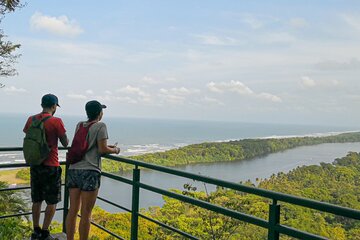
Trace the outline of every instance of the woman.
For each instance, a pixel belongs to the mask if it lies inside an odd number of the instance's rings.
[[[105,154],[114,153],[119,154],[120,150],[117,146],[108,146],[107,143],[108,135],[105,123],[101,122],[100,121],[103,115],[103,109],[107,107],[101,104],[97,101],[93,100],[86,103],[85,107],[88,121],[78,123],[76,130],[78,130],[81,123],[85,127],[90,125],[88,133],[88,149],[82,160],[74,164],[71,164],[68,170],[67,183],[66,183],[69,189],[70,201],[70,206],[66,220],[66,224],[67,240],[73,240],[74,238],[77,214],[81,205],[81,218],[79,226],[79,230],[80,240],[84,240],[88,239],[89,231],[90,227],[91,213],[95,203],[100,185],[101,169],[101,155]]]

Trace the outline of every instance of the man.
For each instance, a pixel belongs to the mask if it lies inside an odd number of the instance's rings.
[[[26,133],[32,122],[33,117],[40,120],[46,118],[47,118],[44,122],[44,126],[47,143],[50,149],[49,155],[47,157],[39,166],[30,166],[31,184],[32,214],[34,231],[31,236],[31,240],[49,240],[54,239],[50,234],[48,229],[56,210],[56,204],[61,201],[61,170],[58,158],[58,138],[65,148],[68,144],[68,140],[64,126],[64,125],[61,119],[53,116],[55,113],[58,106],[59,108],[58,99],[54,94],[46,94],[41,99],[42,112],[33,116],[29,117],[23,130]],[[39,222],[40,220],[41,206],[44,199],[47,205],[42,228],[40,228]]]

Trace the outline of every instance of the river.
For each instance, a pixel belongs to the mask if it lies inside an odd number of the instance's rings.
[[[228,181],[235,182],[245,181],[249,179],[254,182],[256,178],[267,178],[279,172],[287,172],[299,166],[319,164],[320,162],[331,163],[336,159],[344,156],[350,151],[360,151],[360,143],[333,143],[329,144],[323,144],[311,146],[305,146],[292,149],[249,160],[188,165],[176,167],[175,169],[217,178]],[[200,190],[204,190],[204,184],[180,177],[175,176],[150,170],[141,170],[141,182],[165,189],[175,188],[182,189],[185,183],[190,183],[195,186]],[[108,178],[103,176],[99,196],[100,196],[115,202],[127,208],[131,208],[131,186]],[[147,208],[150,206],[162,206],[163,200],[160,195],[145,190],[141,190],[140,195],[140,208]],[[115,212],[120,210],[108,204],[98,200],[96,204],[110,212]],[[216,187],[212,185],[206,185],[208,191],[213,191]],[[126,177],[131,178],[131,174],[122,174]]]

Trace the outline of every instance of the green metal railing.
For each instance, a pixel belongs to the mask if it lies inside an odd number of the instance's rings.
[[[178,229],[144,215],[139,212],[140,189],[144,189],[159,194],[173,198],[235,219],[261,227],[268,230],[268,240],[278,240],[281,233],[282,234],[301,239],[328,239],[321,236],[316,235],[286,226],[281,224],[280,219],[280,212],[281,206],[279,202],[287,203],[299,206],[356,220],[360,220],[360,211],[327,203],[262,189],[221,180],[190,173],[170,168],[147,163],[141,161],[137,161],[127,158],[110,155],[106,155],[105,157],[112,160],[132,165],[134,166],[132,179],[125,178],[114,174],[102,172],[102,176],[106,177],[128,184],[132,185],[132,208],[128,209],[98,195],[98,199],[106,203],[131,213],[131,240],[136,240],[138,236],[139,217],[145,219],[185,237],[191,239],[199,239],[179,229]],[[201,200],[152,186],[140,181],[141,172],[140,168],[149,169],[156,171],[207,183],[234,190],[255,195],[266,198],[270,200],[268,220],[267,220],[220,206]],[[68,208],[68,190],[65,185],[64,203],[64,207],[56,210],[63,210],[63,230],[65,233],[65,220]],[[124,238],[93,222],[92,224],[118,239],[124,239]],[[26,164],[2,164],[0,168],[26,167]],[[0,219],[3,218],[27,215],[32,214],[28,212],[26,213],[17,213],[5,216],[0,216]],[[27,189],[30,187],[19,187],[15,188],[0,189],[0,191],[9,191]],[[21,148],[0,148],[0,152],[7,151],[21,151]]]

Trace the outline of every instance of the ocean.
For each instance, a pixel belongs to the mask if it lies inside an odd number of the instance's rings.
[[[237,140],[247,138],[255,138],[278,137],[301,136],[307,135],[312,136],[328,135],[341,132],[356,131],[355,127],[324,126],[289,124],[276,124],[233,122],[209,121],[179,120],[157,119],[123,118],[106,117],[102,120],[107,124],[109,136],[108,144],[117,142],[121,149],[121,155],[128,156],[167,150],[180,147],[191,144],[205,142]],[[0,147],[21,147],[24,135],[22,130],[28,116],[23,114],[7,114],[1,113],[0,136]],[[65,125],[70,142],[73,136],[75,127],[77,122],[85,119],[84,117],[74,116],[61,116]],[[22,152],[0,152],[0,164],[19,162],[23,162]],[[60,153],[60,160],[64,160],[64,151]]]

